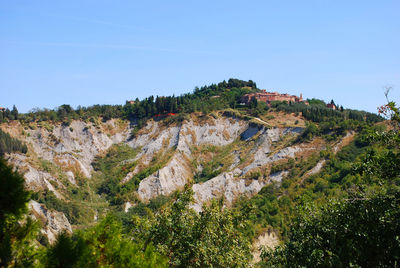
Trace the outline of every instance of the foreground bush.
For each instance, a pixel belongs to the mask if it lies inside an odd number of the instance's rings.
[[[266,252],[263,257],[268,266],[277,267],[398,267],[400,263],[400,191],[393,194],[377,194],[371,197],[364,194],[355,196],[351,199],[326,205],[319,208],[313,207],[307,207],[295,221],[291,229],[291,234],[287,243],[273,252]]]

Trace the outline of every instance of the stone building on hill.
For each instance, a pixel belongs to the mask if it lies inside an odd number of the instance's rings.
[[[267,92],[266,90],[262,90],[262,92],[252,93],[246,94],[242,96],[241,101],[241,102],[246,104],[250,103],[250,102],[253,97],[259,101],[269,104],[274,101],[284,101],[297,103],[298,102],[302,102],[306,104],[308,104],[307,102],[303,100],[302,95],[301,93],[300,96],[285,94],[281,94],[277,92]]]

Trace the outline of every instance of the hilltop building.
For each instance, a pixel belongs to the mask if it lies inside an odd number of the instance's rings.
[[[337,109],[336,105],[332,103],[330,103],[326,105],[327,107],[332,109],[335,110]]]
[[[241,102],[246,104],[250,103],[250,102],[253,97],[257,99],[257,101],[265,102],[265,103],[269,104],[274,101],[283,101],[292,102],[296,103],[301,102],[308,104],[308,102],[304,101],[302,97],[302,94],[300,94],[300,97],[293,95],[285,94],[281,94],[277,92],[267,92],[266,90],[262,90],[262,92],[252,93],[246,94],[242,96],[241,101]]]

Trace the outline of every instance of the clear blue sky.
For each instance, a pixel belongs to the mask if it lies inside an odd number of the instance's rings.
[[[385,102],[382,86],[388,85],[395,86],[391,96],[395,101],[400,102],[400,1],[373,0],[353,1],[323,0],[311,1],[138,1],[99,0],[38,1],[0,0],[0,105],[11,108],[14,103],[22,113],[34,108],[54,108],[64,103],[87,106],[94,104],[124,104],[127,99],[142,98],[152,95],[177,95],[191,91],[194,87],[222,81],[231,77],[256,81],[259,88],[295,94],[303,93],[306,98],[318,98],[328,101],[332,99],[346,107],[376,112],[376,107]]]

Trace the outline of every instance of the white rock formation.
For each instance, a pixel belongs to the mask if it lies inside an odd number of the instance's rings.
[[[193,185],[194,197],[195,203],[191,206],[197,211],[201,211],[203,203],[209,201],[214,198],[219,198],[224,196],[226,204],[230,204],[241,194],[245,194],[252,195],[258,193],[261,189],[267,182],[256,180],[251,180],[241,179],[234,176],[234,172],[227,172],[221,174],[218,176],[203,183]]]
[[[138,195],[143,201],[147,201],[159,195],[167,195],[183,187],[193,175],[185,158],[191,158],[190,146],[206,144],[221,146],[231,143],[239,137],[244,140],[248,140],[259,133],[254,150],[254,160],[242,170],[235,169],[240,162],[239,154],[234,152],[234,162],[228,171],[204,183],[193,185],[196,201],[194,208],[200,211],[202,203],[214,198],[224,196],[227,204],[231,204],[238,195],[242,194],[255,195],[269,181],[249,180],[237,177],[244,175],[252,169],[289,157],[294,157],[296,152],[302,150],[297,146],[284,148],[271,156],[267,156],[271,153],[272,143],[280,140],[282,136],[290,134],[296,135],[303,129],[299,128],[287,128],[283,129],[275,128],[269,129],[254,127],[249,127],[247,122],[225,118],[213,119],[212,123],[199,124],[192,121],[185,121],[180,128],[176,127],[160,130],[159,134],[154,130],[158,128],[158,122],[150,122],[146,127],[147,134],[142,135],[130,143],[133,147],[144,146],[140,158],[147,154],[149,159],[156,151],[161,149],[169,136],[169,146],[176,146],[177,151],[170,162],[164,167],[140,182],[138,191]],[[279,181],[287,174],[283,172],[271,175],[271,181]],[[131,178],[133,174],[128,174],[124,182]]]
[[[168,147],[176,146],[177,151],[169,163],[158,171],[141,181],[139,185],[138,194],[142,200],[147,201],[161,194],[167,195],[183,187],[193,175],[186,160],[191,154],[190,147],[194,145],[210,144],[220,146],[229,144],[239,137],[242,132],[248,127],[247,122],[225,118],[213,119],[212,124],[208,123],[201,125],[195,124],[192,120],[184,122],[181,127],[174,127],[161,130],[159,135],[154,131],[158,126],[158,122],[151,122],[146,126],[146,130],[150,133],[139,136],[136,140],[130,142],[133,147],[143,146],[140,156],[147,155],[147,159],[151,159],[152,155],[162,148],[162,144],[165,143],[165,139],[169,138]],[[124,183],[131,178],[133,174],[130,174],[124,179]]]
[[[68,179],[71,184],[76,185],[76,182],[74,174],[72,171],[67,171],[66,174]]]
[[[64,214],[60,212],[55,211],[51,211],[47,209],[39,203],[33,200],[32,199],[29,203],[30,212],[34,218],[42,223],[44,227],[41,231],[48,239],[50,243],[54,243],[56,239],[57,234],[63,231],[72,232],[71,226]]]
[[[180,127],[171,127],[160,130],[158,122],[150,121],[146,127],[146,129],[151,129],[150,133],[140,135],[135,139],[127,143],[134,148],[142,147],[141,152],[136,156],[135,160],[142,158],[144,164],[148,164],[151,160],[153,155],[158,152],[163,148],[165,143],[169,145],[164,149],[169,149],[177,145],[177,139],[179,132]]]
[[[37,170],[28,165],[29,171],[24,174],[25,182],[29,189],[36,190],[47,189],[54,193],[56,197],[62,199],[62,195],[58,192],[50,182],[51,181],[57,183],[59,182],[48,173],[40,171]]]
[[[270,182],[281,182],[283,178],[287,176],[289,172],[287,171],[280,171],[272,174],[270,174],[269,179]]]
[[[177,154],[175,154],[171,160],[167,165],[148,177],[142,180],[139,185],[138,192],[139,197],[143,200],[147,201],[159,195],[167,195],[173,193],[175,190],[182,189],[192,175],[188,166],[184,159]]]
[[[17,154],[8,154],[8,160],[15,168],[19,170],[23,170],[26,185],[29,190],[38,191],[42,190],[47,189],[54,193],[56,197],[62,199],[62,195],[56,190],[53,184],[61,186],[60,182],[50,174],[46,172],[38,170],[34,168],[28,163],[28,159],[25,155]]]
[[[280,241],[278,236],[276,232],[274,231],[268,230],[262,234],[254,241],[253,246],[253,251],[254,263],[261,261],[260,254],[261,256],[261,248],[272,249],[279,245]]]
[[[324,165],[326,161],[325,159],[321,160],[315,165],[317,166],[315,166],[304,175],[305,178],[318,173],[322,168]]]
[[[192,150],[194,146],[206,145],[225,146],[239,139],[251,145],[251,163],[241,169],[237,169],[242,162],[240,148],[232,152],[232,163],[227,171],[212,179],[203,183],[194,185],[195,201],[194,207],[197,211],[201,210],[202,204],[209,201],[213,198],[225,197],[226,204],[230,205],[239,195],[244,194],[249,196],[257,193],[268,183],[272,181],[280,182],[287,172],[276,173],[265,179],[244,179],[244,175],[252,170],[273,162],[292,157],[303,149],[299,146],[287,147],[273,153],[276,148],[276,144],[286,135],[296,135],[303,129],[299,128],[273,128],[269,129],[250,126],[248,122],[243,120],[224,117],[218,118],[197,119],[184,120],[181,125],[165,127],[162,123],[150,120],[134,139],[128,140],[131,129],[129,126],[105,133],[104,129],[112,130],[117,128],[116,121],[111,120],[97,127],[92,124],[74,120],[69,126],[56,125],[52,131],[41,128],[25,131],[29,134],[22,137],[34,151],[35,156],[48,160],[57,165],[65,172],[65,177],[72,184],[76,185],[76,179],[77,173],[89,178],[93,170],[92,163],[96,156],[104,152],[114,144],[123,142],[134,148],[142,148],[134,159],[125,159],[126,163],[135,161],[139,163],[134,170],[129,172],[120,183],[126,183],[144,166],[148,164],[159,153],[175,150],[171,158],[166,165],[140,182],[137,193],[141,200],[147,201],[160,195],[167,195],[184,187],[193,177],[193,173],[196,169],[201,170],[202,166],[192,167],[193,155]],[[49,189],[60,199],[69,199],[61,194],[64,186],[58,179],[46,172],[35,168],[26,156],[12,154],[9,161],[19,168],[24,169],[26,182],[30,189],[37,190]],[[41,205],[32,201],[29,207],[44,218],[47,224],[44,232],[53,239],[55,234],[60,228],[50,226],[60,226],[53,222],[64,222],[65,215],[49,212]],[[127,202],[123,210],[128,211],[132,204]]]
[[[113,144],[123,142],[128,138],[130,129],[129,127],[118,133],[110,137],[92,125],[81,121],[75,120],[68,126],[56,125],[51,132],[43,128],[39,128],[34,130],[27,130],[30,137],[26,137],[26,141],[31,144],[36,154],[43,159],[55,162],[59,162],[61,166],[67,167],[72,166],[77,166],[85,177],[90,177],[93,169],[91,164],[95,156],[109,148]],[[106,123],[113,125],[114,123],[112,120]]]
[[[244,130],[248,127],[248,123],[241,120],[225,118],[219,118],[217,119],[210,119],[212,123],[197,124],[192,120],[183,122],[182,126],[171,127],[165,128],[161,127],[159,123],[154,121],[149,121],[147,125],[144,128],[143,133],[128,143],[131,147],[135,148],[142,147],[142,150],[135,159],[139,159],[144,156],[145,163],[149,162],[154,154],[158,152],[163,148],[165,143],[169,144],[166,149],[169,149],[173,147],[189,156],[191,154],[190,147],[194,145],[209,144],[219,146],[227,145],[237,139]]]
[[[131,207],[133,207],[132,203],[128,202],[127,201],[124,205],[124,211],[127,212],[128,212]]]
[[[298,146],[291,147],[287,147],[279,151],[271,156],[267,157],[271,152],[271,147],[273,142],[277,142],[283,136],[289,134],[298,134],[298,128],[287,128],[285,129],[274,128],[268,129],[263,131],[259,138],[258,142],[259,146],[255,148],[254,159],[252,163],[243,169],[242,174],[243,175],[255,168],[265,165],[269,163],[277,161],[284,158],[290,157],[294,157],[295,153],[301,150]]]
[[[257,194],[269,181],[281,181],[283,177],[289,173],[287,172],[278,172],[270,176],[269,180],[253,179],[245,179],[237,177],[241,170],[237,169],[231,172],[227,172],[223,173],[218,176],[203,183],[193,185],[194,197],[195,203],[191,206],[197,211],[201,211],[203,203],[208,202],[215,198],[220,198],[223,196],[226,205],[231,205],[237,197],[244,194],[250,196]]]

